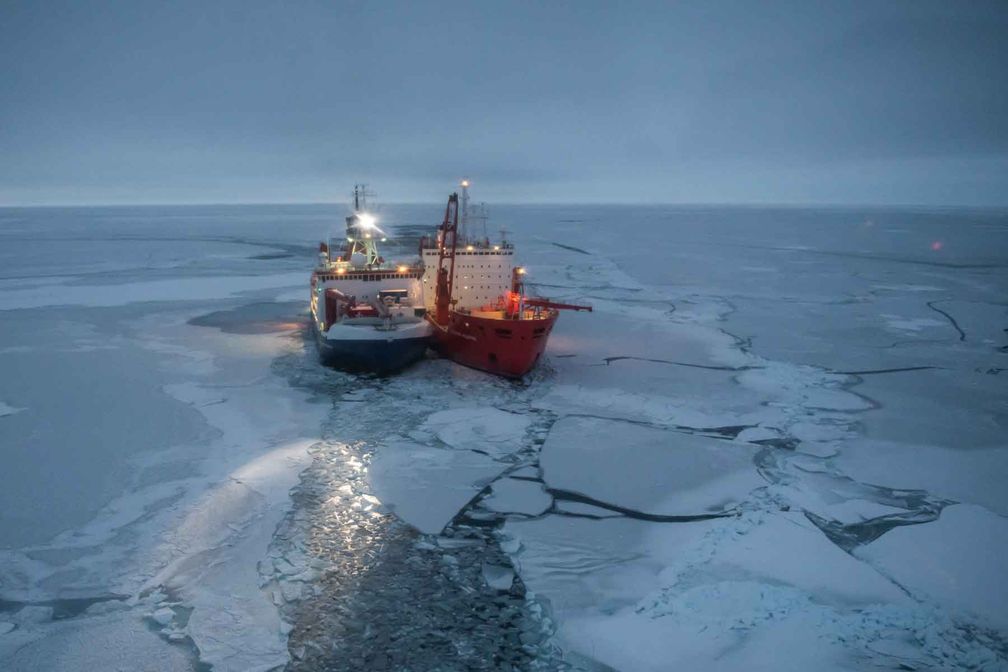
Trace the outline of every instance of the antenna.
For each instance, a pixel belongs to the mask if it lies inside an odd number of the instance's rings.
[[[353,197],[353,207],[355,212],[364,211],[368,210],[367,199],[376,197],[376,193],[368,189],[366,184],[362,183],[354,184]]]
[[[488,239],[487,225],[488,215],[487,207],[485,202],[482,202],[473,208],[475,214],[473,214],[471,218],[480,222],[484,240]]]

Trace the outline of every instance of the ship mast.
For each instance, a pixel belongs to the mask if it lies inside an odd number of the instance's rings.
[[[345,251],[345,261],[350,262],[354,254],[362,254],[365,258],[365,265],[369,267],[380,265],[383,261],[378,251],[377,243],[379,239],[383,242],[387,240],[383,231],[376,226],[376,218],[368,211],[366,200],[368,196],[374,196],[373,192],[368,192],[365,184],[355,184],[353,194],[353,213],[346,218],[346,235],[347,243]]]
[[[468,189],[470,185],[468,178],[464,178],[460,183],[461,189],[461,213],[459,230],[463,241],[467,241],[468,232],[469,210],[469,196]]]

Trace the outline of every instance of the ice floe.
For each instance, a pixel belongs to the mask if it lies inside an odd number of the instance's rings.
[[[896,527],[875,541],[854,551],[855,555],[864,559],[918,599],[934,603],[942,608],[980,618],[980,623],[989,624],[1002,633],[1008,632],[1008,564],[1004,561],[1008,551],[1008,520],[979,506],[963,504],[945,507],[937,521],[926,524]]]
[[[980,505],[1002,515],[1008,515],[1008,492],[1004,485],[1004,475],[1008,473],[1008,446],[962,450],[930,445],[922,445],[874,440],[848,441],[833,459],[833,463],[846,474],[860,482],[895,488],[921,488],[935,496]]]
[[[369,481],[375,495],[385,507],[394,511],[402,519],[422,532],[436,535],[491,481],[507,467],[477,452],[426,445],[403,439],[385,443],[377,449],[368,470]]]
[[[554,425],[543,448],[540,460],[544,481],[551,490],[585,496],[600,503],[651,515],[689,516],[722,513],[733,508],[753,490],[765,484],[753,463],[756,446],[678,432],[667,431],[632,423],[595,418],[565,417]]]
[[[492,407],[453,408],[434,413],[419,427],[418,432],[433,434],[442,442],[456,449],[484,452],[495,457],[515,452],[529,425],[529,418],[525,415],[503,411]]]
[[[501,513],[515,513],[532,516],[540,514],[549,509],[553,502],[553,498],[544,490],[543,484],[539,482],[507,477],[503,477],[494,481],[491,487],[491,494],[481,501],[482,506],[490,510]]]

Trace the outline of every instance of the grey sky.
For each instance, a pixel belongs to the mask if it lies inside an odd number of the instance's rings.
[[[788,202],[1008,205],[1008,3],[1002,2],[558,2],[444,3],[406,2],[3,2],[0,18],[0,204],[99,203],[273,202],[342,200],[353,181],[368,180],[386,201],[436,201],[464,174],[477,181],[479,198],[491,201]]]

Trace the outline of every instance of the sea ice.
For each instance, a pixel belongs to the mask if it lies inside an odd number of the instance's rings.
[[[437,534],[498,474],[507,467],[484,455],[468,450],[456,450],[426,445],[404,439],[389,441],[378,447],[368,469],[369,481],[373,492],[385,507],[393,511],[403,520],[425,534]]]
[[[74,305],[94,307],[120,306],[137,302],[170,301],[185,301],[229,298],[246,291],[303,285],[306,277],[303,272],[253,276],[233,276],[187,277],[116,284],[98,285],[69,284],[40,286],[29,289],[8,290],[0,293],[0,310],[7,310],[53,306]]]
[[[1008,520],[979,506],[963,504],[945,507],[937,521],[924,524],[896,527],[875,541],[854,551],[855,555],[866,560],[917,598],[935,603],[944,609],[980,617],[982,624],[995,626],[1000,633],[1008,632],[1008,565],[1004,562],[1008,553]]]
[[[486,407],[456,408],[434,413],[420,426],[419,431],[433,434],[444,443],[459,450],[471,450],[484,452],[496,457],[512,453],[517,450],[530,422],[528,416]]]
[[[1004,474],[1008,474],[1008,446],[962,450],[930,445],[922,445],[874,440],[847,441],[832,462],[847,475],[861,482],[899,489],[924,489],[934,496],[980,505],[998,514],[1008,515],[1008,490],[1004,486]]]
[[[493,482],[491,489],[491,494],[482,500],[482,506],[493,511],[504,513],[517,513],[527,515],[538,515],[549,509],[553,501],[552,497],[545,492],[541,483],[533,481],[503,477]]]
[[[685,516],[720,513],[733,508],[753,490],[765,484],[753,464],[756,446],[673,431],[657,429],[632,423],[594,418],[565,417],[555,423],[543,447],[540,461],[547,488],[586,495],[597,501],[648,514]]]
[[[0,638],[0,656],[5,672],[36,672],[40,670],[127,670],[147,669],[168,672],[190,672],[194,667],[193,655],[185,646],[170,646],[130,610],[106,615],[62,620],[36,628],[20,628]]]

